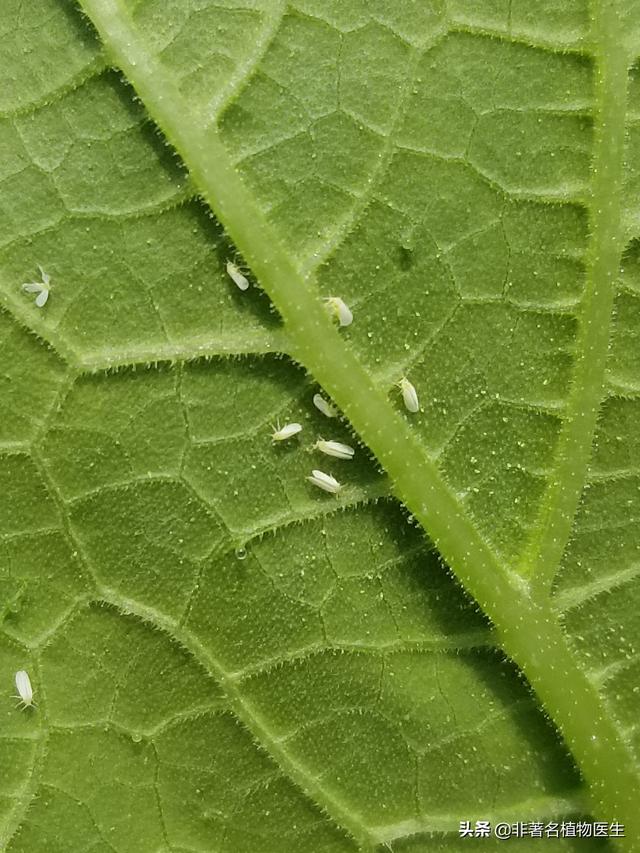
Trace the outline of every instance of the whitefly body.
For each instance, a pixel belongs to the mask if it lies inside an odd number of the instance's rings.
[[[332,296],[325,298],[325,303],[330,313],[337,319],[340,326],[343,327],[351,325],[353,321],[353,315],[351,310],[341,297]]]
[[[337,494],[341,491],[342,485],[334,477],[314,468],[311,475],[306,478],[307,480],[318,488],[332,494]]]
[[[320,439],[315,443],[314,448],[329,456],[344,460],[349,460],[353,459],[355,452],[354,448],[346,444],[337,441]]]
[[[50,277],[39,265],[42,281],[38,282],[29,282],[22,285],[23,292],[36,294],[35,304],[38,308],[42,308],[48,301],[50,290]]]
[[[242,272],[237,264],[230,260],[226,261],[226,269],[227,273],[232,280],[241,291],[246,291],[249,287],[249,282],[246,276]]]
[[[420,408],[419,400],[415,386],[404,376],[399,382],[398,385],[401,391],[405,408],[412,413],[418,412]]]
[[[329,418],[336,418],[338,413],[334,406],[324,399],[320,394],[316,393],[313,398],[313,404],[322,414]]]
[[[23,708],[31,707],[35,705],[33,698],[33,691],[29,675],[26,671],[20,670],[15,673],[15,684],[17,692],[16,698],[18,698]]]
[[[272,437],[272,442],[280,442],[285,441],[298,434],[302,431],[302,425],[298,423],[289,423],[282,427],[278,423],[277,427],[273,430]]]

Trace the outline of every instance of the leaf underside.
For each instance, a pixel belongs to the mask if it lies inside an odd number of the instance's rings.
[[[82,12],[68,0],[4,0],[0,29],[0,352],[0,685],[0,846],[11,853],[199,851],[305,853],[458,851],[458,821],[622,820],[628,816],[612,785],[619,764],[625,779],[638,780],[639,715],[640,323],[640,86],[633,48],[640,26],[638,4],[507,0],[85,0]],[[566,644],[570,670],[553,671],[551,650],[521,636],[498,591],[514,589],[512,609],[537,608]],[[196,143],[220,144],[252,207],[226,214]],[[616,740],[614,768],[552,704],[562,692],[590,701],[584,712]],[[337,335],[327,314],[308,339],[294,311],[331,294],[345,299],[355,320]],[[556,850],[637,850],[638,838],[554,840]],[[294,277],[260,269],[264,219]],[[20,713],[9,696],[16,669],[30,672],[37,707]],[[245,293],[237,289],[224,269],[238,248],[259,274]],[[321,457],[312,445],[320,436],[356,446],[353,462]],[[39,280],[38,264],[52,277],[49,301],[40,309],[20,284]],[[320,380],[346,417],[329,421],[312,405]],[[338,496],[323,493],[305,480],[316,467],[345,484]],[[422,411],[408,414],[395,383],[406,374],[418,390]],[[271,424],[302,423],[301,436],[273,445]],[[362,378],[381,398],[370,412],[358,401]],[[422,498],[408,471],[434,470]],[[493,851],[496,839],[463,842]],[[489,569],[472,568],[486,552]],[[537,843],[511,840],[519,851]]]

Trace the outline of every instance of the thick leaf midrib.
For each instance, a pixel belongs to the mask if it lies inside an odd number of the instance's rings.
[[[539,607],[530,595],[528,585],[503,564],[472,523],[407,424],[341,339],[325,313],[311,278],[302,276],[253,197],[240,178],[215,130],[207,127],[205,117],[192,113],[169,74],[147,51],[117,0],[83,0],[83,4],[118,66],[123,70],[165,135],[181,155],[196,184],[245,257],[283,317],[292,346],[289,354],[304,365],[329,392],[390,475],[396,494],[424,526],[456,574],[494,622],[505,651],[523,668],[547,711],[563,733],[592,788],[595,810],[601,815],[615,815],[626,822],[631,836],[640,834],[633,793],[639,785],[631,757],[602,700],[577,663],[548,604]],[[331,800],[317,800],[340,822]],[[317,787],[308,779],[301,787],[318,797]],[[343,824],[362,840],[362,827]]]
[[[428,521],[429,532],[438,543],[446,543],[445,552],[460,552],[460,566],[470,566],[469,586],[482,604],[500,597],[506,604],[515,595],[526,596],[526,588],[499,560],[472,523],[411,430],[405,418],[396,411],[340,337],[313,288],[313,277],[303,277],[242,181],[215,131],[204,126],[183,101],[173,81],[137,40],[116,0],[86,0],[84,5],[109,48],[117,51],[116,61],[130,77],[143,101],[189,168],[193,178],[249,262],[252,269],[285,320],[290,355],[311,370],[316,380],[325,386],[393,478],[397,487],[401,481],[406,486],[400,497],[421,520]],[[490,570],[483,575],[472,567],[479,564]],[[463,553],[467,548],[473,549],[475,561]],[[455,544],[466,540],[465,549]],[[407,486],[414,494],[406,496]]]

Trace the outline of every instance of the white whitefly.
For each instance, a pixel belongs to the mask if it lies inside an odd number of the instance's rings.
[[[418,412],[420,408],[419,400],[415,386],[405,377],[402,377],[398,383],[398,387],[401,389],[404,404],[407,411],[414,413]]]
[[[323,414],[329,418],[336,418],[338,413],[334,406],[324,399],[320,394],[316,393],[313,398],[313,405]]]
[[[320,439],[315,443],[314,448],[329,456],[344,460],[351,460],[354,456],[356,450],[350,446],[340,442],[331,440],[327,441],[323,439]]]
[[[48,301],[50,289],[50,276],[43,270],[41,266],[38,266],[41,274],[42,280],[41,282],[30,282],[22,284],[23,291],[27,293],[36,293],[35,304],[38,308],[42,308]]]
[[[25,708],[30,707],[34,705],[33,698],[33,692],[31,682],[28,673],[23,670],[15,672],[15,684],[18,694],[15,698],[20,699],[20,703]]]
[[[353,321],[353,315],[351,310],[341,297],[332,296],[324,299],[327,307],[331,314],[337,318],[341,327],[349,326]]]
[[[276,428],[274,428],[272,435],[272,441],[277,442],[284,441],[301,432],[302,430],[302,425],[298,423],[289,423],[282,427],[278,424]]]
[[[314,468],[311,475],[305,478],[311,483],[322,490],[334,494],[339,493],[342,488],[342,486],[334,477]]]
[[[226,269],[227,273],[232,280],[241,291],[246,291],[249,287],[249,282],[247,278],[240,269],[237,264],[230,260],[226,261]]]

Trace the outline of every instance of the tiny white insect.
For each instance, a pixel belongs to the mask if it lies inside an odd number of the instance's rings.
[[[398,383],[397,383],[402,393],[404,405],[407,410],[412,413],[418,412],[420,408],[417,392],[414,386],[406,377],[402,377]]]
[[[301,432],[302,430],[302,425],[298,423],[289,423],[282,427],[278,424],[274,429],[272,435],[272,442],[279,442],[284,441]]]
[[[337,318],[341,327],[348,326],[353,322],[353,315],[350,309],[342,298],[333,296],[325,298],[326,305],[331,314]]]
[[[320,439],[315,443],[314,448],[327,455],[330,456],[345,460],[351,460],[354,456],[356,450],[350,446],[340,442],[331,440],[327,441],[323,439]]]
[[[20,670],[15,673],[15,683],[18,694],[14,698],[18,698],[23,708],[31,707],[35,705],[33,701],[33,692],[31,682],[28,674],[26,671]]]
[[[342,486],[334,477],[316,469],[312,470],[312,475],[306,478],[310,483],[323,490],[332,494],[338,494],[342,488]]]
[[[25,293],[36,293],[35,304],[38,308],[42,308],[48,301],[50,289],[50,276],[38,265],[41,274],[42,280],[41,282],[31,282],[22,284],[22,288]]]
[[[246,291],[249,287],[249,282],[246,276],[242,272],[237,264],[230,260],[227,260],[226,265],[226,269],[227,273],[232,280],[241,291]]]
[[[338,413],[334,406],[324,399],[320,394],[316,393],[313,398],[313,405],[323,414],[329,418],[336,418]]]

